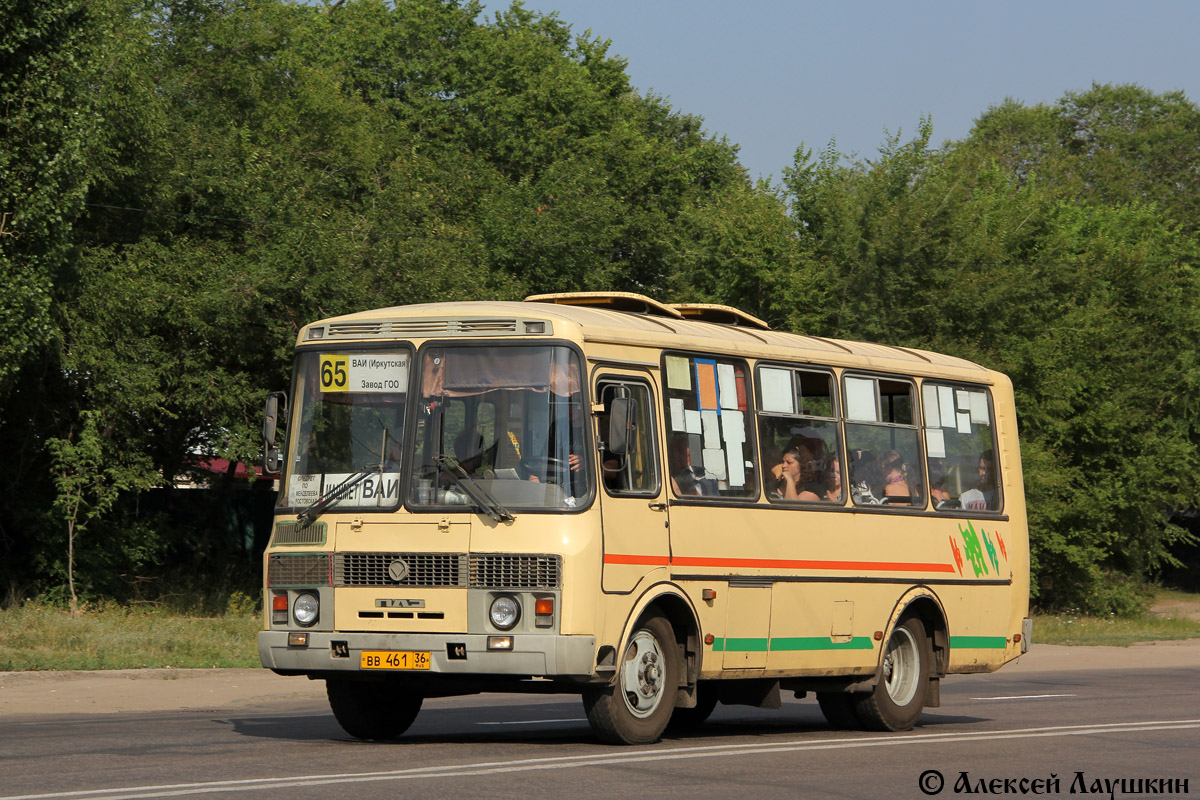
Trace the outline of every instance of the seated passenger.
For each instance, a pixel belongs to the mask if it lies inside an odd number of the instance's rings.
[[[980,456],[978,468],[978,482],[977,487],[963,492],[960,498],[961,508],[975,510],[997,509],[996,492],[994,481],[993,452],[989,449]]]
[[[870,450],[866,450],[858,451],[857,459],[853,462],[850,472],[850,489],[853,502],[857,505],[878,505],[883,502],[875,494],[882,482],[879,461]]]
[[[880,457],[880,471],[883,477],[883,494],[889,504],[911,504],[913,494],[908,480],[907,467],[900,452],[896,450],[889,450]]]
[[[705,477],[707,473],[701,468],[692,466],[689,439],[688,434],[674,434],[670,440],[668,452],[668,463],[671,485],[675,494],[681,496],[714,495],[718,494],[714,480]]]
[[[928,458],[930,489],[931,499],[935,508],[949,508],[952,497],[945,487],[946,474],[945,465],[943,459]]]
[[[811,464],[812,460],[811,454],[805,447],[792,447],[785,451],[779,464],[772,470],[777,479],[777,485],[772,494],[778,499],[791,500],[816,501],[822,499],[818,493],[821,487],[816,484],[815,477]]]
[[[842,482],[840,464],[840,458],[835,455],[831,459],[824,473],[824,488],[822,493],[822,499],[829,502],[842,502]]]

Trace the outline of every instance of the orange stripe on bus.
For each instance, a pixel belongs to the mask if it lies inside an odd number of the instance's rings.
[[[670,563],[668,557],[664,556],[644,555],[606,554],[604,558],[604,563],[609,564],[639,565],[660,566],[666,566]]]

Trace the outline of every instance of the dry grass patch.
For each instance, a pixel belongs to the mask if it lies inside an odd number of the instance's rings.
[[[0,611],[0,671],[129,669],[134,668],[222,668],[259,666],[255,636],[260,624],[259,615],[242,610],[220,616],[188,616],[155,607],[124,607],[111,605],[85,610],[74,619],[67,610],[31,601],[19,607]]]

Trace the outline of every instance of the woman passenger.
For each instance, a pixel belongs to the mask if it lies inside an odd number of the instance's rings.
[[[780,463],[775,470],[778,480],[776,491],[778,498],[786,500],[816,501],[821,499],[815,490],[815,475],[811,467],[812,457],[806,447],[791,447],[784,452]]]
[[[824,488],[822,493],[824,501],[835,502],[842,502],[842,479],[840,465],[840,458],[835,455],[831,459],[825,472]]]

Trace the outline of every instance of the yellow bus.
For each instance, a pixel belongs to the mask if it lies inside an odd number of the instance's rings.
[[[332,712],[347,734],[368,740],[397,737],[412,724],[425,698],[487,692],[577,692],[598,738],[623,745],[654,742],[666,728],[701,725],[718,702],[777,709],[783,692],[813,696],[834,728],[909,730],[925,708],[939,706],[939,679],[950,673],[990,672],[1024,653],[1030,642],[1028,537],[1012,387],[1006,376],[961,359],[918,350],[779,332],[735,308],[703,304],[668,305],[627,292],[529,296],[524,302],[441,303],[388,308],[313,322],[298,333],[292,392],[269,397],[263,431],[268,469],[281,477],[274,530],[264,557],[264,620],[257,640],[262,664],[278,673],[324,679]]]

